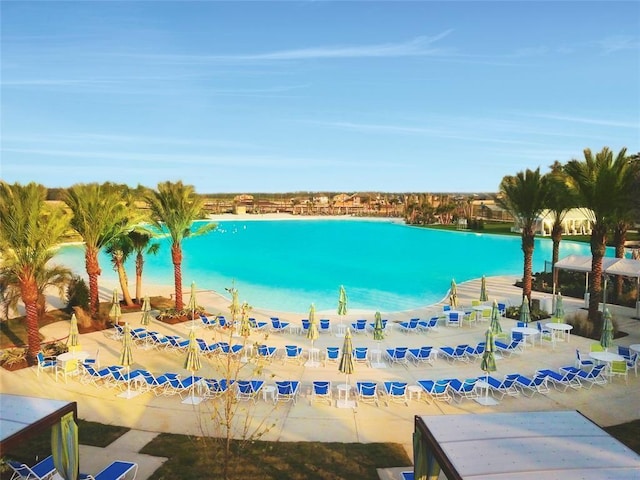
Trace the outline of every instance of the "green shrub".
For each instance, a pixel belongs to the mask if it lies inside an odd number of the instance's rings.
[[[67,290],[67,306],[66,308],[68,312],[72,312],[74,307],[80,307],[86,310],[89,310],[89,290],[84,279],[75,274],[69,283]]]

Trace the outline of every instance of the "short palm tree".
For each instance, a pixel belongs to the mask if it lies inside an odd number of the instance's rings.
[[[599,303],[602,295],[602,264],[606,249],[607,233],[616,221],[616,215],[623,205],[637,201],[637,191],[633,192],[637,177],[638,163],[626,157],[626,149],[622,149],[615,157],[609,148],[605,147],[594,156],[590,149],[584,149],[584,161],[575,159],[568,162],[564,167],[572,185],[578,196],[580,204],[590,216],[592,231],[590,242],[592,258],[592,263],[589,290],[590,296],[588,317],[591,322],[596,322],[598,318]]]
[[[156,255],[159,250],[160,244],[151,242],[155,235],[150,231],[141,229],[133,229],[128,235],[134,251],[136,255],[135,267],[136,275],[136,302],[140,303],[142,295],[142,279],[144,264],[144,254]]]
[[[123,198],[123,188],[109,183],[101,184],[94,183],[90,184],[78,184],[71,187],[65,192],[64,199],[72,213],[71,224],[72,228],[82,237],[85,244],[85,264],[89,280],[90,306],[90,316],[96,317],[99,310],[98,278],[101,273],[98,255],[101,249],[105,247],[118,236],[131,230],[138,219],[127,199],[128,195]]]
[[[184,305],[182,295],[182,273],[181,269],[182,257],[182,242],[185,238],[204,234],[216,228],[216,223],[205,223],[196,228],[192,228],[194,221],[205,217],[203,199],[196,194],[193,186],[185,185],[180,181],[175,183],[167,181],[158,184],[157,191],[148,192],[145,198],[149,205],[152,220],[158,229],[166,228],[172,240],[171,252],[172,262],[174,266],[175,304],[176,310],[182,310]]]
[[[563,228],[562,224],[567,213],[573,208],[577,207],[577,200],[573,191],[569,186],[561,164],[556,161],[551,167],[551,172],[547,174],[549,185],[549,190],[547,200],[547,208],[554,216],[554,221],[551,231],[551,236],[553,244],[552,261],[552,270],[559,258],[559,251]]]
[[[119,281],[125,304],[130,307],[134,305],[133,301],[129,292],[128,285],[128,280],[124,266],[125,263],[133,251],[133,246],[127,233],[122,233],[122,234],[112,239],[106,246],[105,251],[111,257],[111,261],[114,269],[117,272]]]
[[[27,360],[33,363],[40,348],[39,324],[38,319],[39,280],[43,279],[47,264],[55,255],[55,248],[61,241],[68,227],[68,219],[61,208],[48,208],[45,203],[46,190],[43,186],[33,183],[23,186],[17,183],[12,185],[0,181],[0,246],[3,274],[15,280],[19,286],[21,297],[26,309],[26,317],[28,341]]]
[[[496,201],[502,207],[511,213],[521,227],[522,249],[524,256],[523,295],[530,302],[531,298],[532,278],[532,261],[534,249],[535,231],[535,225],[541,213],[547,205],[547,199],[549,190],[547,178],[540,175],[540,168],[533,171],[528,169],[524,172],[519,172],[516,176],[505,176],[500,185],[500,193]]]

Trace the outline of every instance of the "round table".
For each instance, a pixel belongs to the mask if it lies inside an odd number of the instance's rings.
[[[535,343],[535,336],[539,334],[538,330],[536,328],[526,327],[513,327],[510,331],[517,333],[521,333],[525,339],[529,338],[530,337],[532,338],[532,342],[531,342],[534,347]]]
[[[640,344],[631,344],[633,345],[629,345],[629,349],[634,351],[640,353]]]
[[[56,357],[57,360],[63,363],[72,360],[79,360],[84,361],[90,356],[89,352],[83,351],[76,351],[74,352],[70,351],[65,353],[61,354]]]
[[[545,324],[545,327],[554,332],[551,333],[562,332],[564,335],[564,337],[568,343],[569,342],[570,336],[570,332],[573,328],[573,326],[569,324],[563,323],[559,323],[551,322]]]
[[[621,361],[625,358],[615,353],[606,351],[596,351],[589,353],[589,357],[599,361],[606,362],[608,363],[614,361]]]

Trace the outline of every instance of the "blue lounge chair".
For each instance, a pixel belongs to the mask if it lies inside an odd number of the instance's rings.
[[[507,356],[509,356],[514,353],[522,353],[523,349],[522,348],[522,336],[518,339],[514,339],[508,344],[505,343],[499,340],[495,340],[495,344],[496,350]]]
[[[399,322],[399,329],[405,333],[410,333],[410,332],[414,333],[418,331],[419,322],[419,318],[413,318],[406,322]]]
[[[310,323],[309,319],[302,319],[301,321],[301,325],[299,333],[303,335],[306,335],[310,327]]]
[[[258,322],[255,318],[251,317],[249,319],[249,324],[252,329],[261,330],[267,327],[268,323],[266,322]]]
[[[165,337],[168,339],[168,346],[172,347],[173,349],[180,350],[184,350],[188,347],[189,341],[188,339],[185,339],[177,335],[169,335]]]
[[[434,357],[432,355],[432,346],[423,346],[423,347],[412,349],[411,347],[408,351],[409,356],[416,366],[420,363],[428,363],[433,366]]]
[[[450,402],[452,398],[448,391],[449,391],[449,385],[447,380],[440,380],[436,381],[430,380],[420,380],[416,382],[423,390],[426,393],[434,400]]]
[[[219,327],[223,329],[227,328],[231,326],[230,322],[228,322],[225,316],[219,315],[216,317],[216,321]]]
[[[339,347],[326,347],[325,359],[324,364],[326,368],[326,366],[328,362],[338,363],[340,360],[340,351]]]
[[[453,394],[453,399],[458,401],[459,404],[463,399],[474,399],[479,397],[478,392],[476,386],[478,379],[476,378],[469,378],[461,382],[460,380],[456,379],[449,379],[449,388]]]
[[[92,364],[83,363],[81,364],[84,374],[80,377],[81,383],[91,383],[96,386],[100,386],[105,383],[109,381],[112,377],[110,368],[106,367],[98,371]]]
[[[446,323],[447,327],[448,326],[460,327],[462,318],[461,320],[460,315],[458,312],[448,312],[446,318],[447,318]]]
[[[329,319],[320,319],[319,324],[319,332],[322,333],[331,333],[332,331],[331,324]]]
[[[274,403],[281,401],[287,402],[290,401],[296,404],[299,389],[300,381],[275,381],[276,390],[274,398]]]
[[[356,383],[357,401],[365,403],[372,403],[377,406],[379,405],[379,401],[377,389],[377,383],[369,381],[360,381]]]
[[[408,350],[408,347],[397,347],[392,349],[386,349],[386,353],[387,357],[391,363],[408,364],[407,354]]]
[[[516,385],[521,391],[524,395],[530,397],[537,393],[545,394],[549,392],[549,389],[547,381],[547,375],[537,374],[532,378],[529,378],[523,375],[519,375],[515,377]]]
[[[141,391],[152,391],[156,396],[162,394],[162,389],[164,389],[170,378],[175,378],[179,375],[175,374],[164,374],[156,377],[154,374],[145,370],[141,370],[140,375],[136,377],[136,382],[139,387]],[[168,375],[173,375],[173,377],[167,376]]]
[[[56,357],[45,357],[43,352],[37,352],[37,375],[38,377],[41,371],[47,371],[51,370],[55,373],[58,363]]]
[[[328,400],[330,406],[332,403],[332,386],[330,381],[313,381],[312,384],[311,394],[309,402],[311,404],[315,400],[324,399]]]
[[[203,377],[189,375],[185,378],[181,379],[177,376],[168,379],[167,383],[162,391],[163,395],[167,395],[169,396],[177,394],[180,398],[183,398],[183,395],[190,393],[192,389],[195,385],[200,383]]]
[[[388,321],[387,319],[382,319],[382,327],[383,331],[386,330],[387,325]],[[376,329],[375,328],[375,322],[370,322],[369,324],[369,328],[372,330]]]
[[[219,354],[226,355],[237,355],[243,349],[243,345],[239,344],[235,344],[231,345],[226,342],[218,342],[218,346],[217,351]]]
[[[355,321],[357,322],[352,322],[351,325],[354,333],[364,333],[366,330],[367,323],[366,319],[359,319]]]
[[[208,328],[216,326],[217,324],[216,318],[211,319],[206,316],[208,315],[202,314],[199,315],[203,325]]]
[[[122,461],[114,461],[94,476],[90,475],[81,474],[81,480],[124,480],[129,474],[132,480],[136,478],[138,467],[137,463]]]
[[[273,346],[269,346],[262,344],[258,346],[257,351],[257,356],[260,358],[267,359],[265,360],[271,361],[275,356],[277,352],[277,347]]]
[[[168,338],[158,332],[154,331],[149,331],[148,333],[149,339],[149,343],[152,347],[157,349],[169,347],[170,343]]]
[[[48,456],[31,467],[25,464],[12,460],[7,460],[7,463],[14,472],[11,478],[13,480],[19,479],[30,480],[43,480],[50,479],[56,472],[52,456]]]
[[[252,400],[254,403],[258,394],[261,390],[264,385],[264,381],[260,380],[238,380],[235,382],[236,388],[236,398],[239,400]]]
[[[536,374],[545,375],[552,383],[555,389],[565,392],[567,388],[579,389],[582,386],[576,372],[572,370],[561,369],[560,373],[550,369],[542,369],[537,371]]]
[[[287,361],[292,361],[296,362],[300,364],[302,361],[302,347],[294,345],[285,345],[285,353],[282,359],[283,365]]]
[[[471,359],[476,359],[482,356],[485,350],[485,346],[486,346],[485,342],[480,342],[474,347],[468,346],[466,349],[467,356]]]
[[[271,332],[274,333],[280,333],[287,329],[289,327],[290,323],[288,322],[284,322],[280,321],[280,319],[276,317],[272,317],[271,320],[272,325],[271,328]]]
[[[594,367],[594,362],[591,360],[583,358],[579,350],[580,349],[576,349],[576,358],[575,367],[578,368],[586,367],[590,369]]]
[[[407,382],[391,381],[387,381],[383,383],[386,396],[386,404],[388,407],[391,401],[400,403],[404,403],[408,407],[408,400],[407,389],[408,385]]]
[[[229,390],[229,386],[235,382],[232,379],[228,384],[227,379],[221,379],[219,380],[211,378],[205,378],[204,383],[206,387],[206,390],[204,394],[206,398],[216,398],[220,396]]]
[[[503,399],[505,395],[517,397],[521,394],[515,385],[515,379],[519,374],[515,374],[513,375],[507,375],[502,381],[492,376],[482,376],[478,377],[478,381],[483,381],[488,384],[492,394],[494,397],[500,394],[499,400]]]
[[[608,382],[605,375],[605,364],[595,365],[589,372],[578,368],[566,366],[561,368],[561,370],[566,371],[571,371],[575,373],[579,379],[583,387],[587,387],[589,389],[595,384],[603,386]]]
[[[447,346],[440,347],[439,350],[445,357],[452,362],[456,360],[465,362],[469,362],[469,358],[467,354],[467,348],[469,348],[469,344],[462,344],[455,347]]]
[[[424,321],[420,320],[418,322],[418,328],[423,331],[436,330],[438,327],[439,318],[436,316],[437,317],[432,317],[428,320]]]
[[[355,362],[367,364],[369,367],[370,365],[368,355],[368,347],[355,347],[353,350],[353,358]]]

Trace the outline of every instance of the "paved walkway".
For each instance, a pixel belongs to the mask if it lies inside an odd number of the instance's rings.
[[[265,402],[247,403],[244,412],[252,421],[251,428],[260,430],[259,423],[264,419],[274,426],[261,438],[273,441],[394,442],[404,445],[410,459],[414,415],[437,414],[458,414],[506,411],[578,410],[599,425],[606,426],[640,418],[640,404],[637,400],[640,382],[632,372],[627,385],[621,378],[606,387],[564,392],[552,391],[547,395],[537,395],[532,398],[504,398],[497,407],[483,406],[471,401],[450,404],[413,399],[408,406],[397,404],[376,406],[363,403],[354,409],[340,409],[326,403],[308,403],[311,380],[330,380],[336,385],[346,380],[335,364],[311,368],[298,364],[276,361],[259,369],[251,362],[243,366],[240,375],[244,378],[263,378],[268,385],[279,379],[301,380],[301,396],[296,405]],[[128,400],[117,397],[118,391],[80,383],[74,379],[56,382],[51,375],[41,375],[38,382],[33,368],[13,372],[0,369],[1,392],[78,401],[79,416],[86,420],[126,426],[134,430],[98,453],[93,448],[82,446],[81,470],[94,473],[115,458],[136,461],[140,466],[139,479],[146,480],[164,461],[137,453],[158,431],[192,435],[217,435],[218,430],[214,421],[215,401],[208,400],[196,406],[182,404],[178,396],[155,396],[148,392]],[[464,378],[481,376],[479,362],[456,365],[440,359],[431,366],[397,365],[382,369],[357,365],[349,381],[370,380],[380,383],[387,380],[401,380],[413,384],[418,380],[451,377]],[[559,342],[553,351],[549,345],[527,348],[524,353],[499,360],[497,376],[515,372],[530,375],[540,368],[555,368],[574,364],[576,347],[587,352],[592,341],[573,335],[569,343]],[[487,323],[475,326],[456,328],[441,327],[430,333],[407,334],[393,328],[382,342],[381,348],[455,345],[483,341]],[[134,352],[135,368],[145,368],[157,374],[169,371],[190,375],[183,368],[185,354],[136,348]],[[103,366],[117,363],[121,344],[109,336],[111,332],[98,332],[81,336],[82,349],[92,353],[99,349],[99,359]],[[513,287],[515,277],[491,277],[487,279],[490,297],[516,305],[520,304],[521,290]],[[630,334],[616,341],[621,346],[640,342],[640,322],[631,318],[634,312],[630,309],[611,307],[620,329]],[[310,343],[304,336],[293,333],[274,334],[252,333],[251,342],[262,342],[282,348],[285,344],[295,344],[307,349]],[[214,292],[198,292],[198,302],[212,314],[228,314],[228,300]],[[428,318],[443,309],[441,304],[411,311],[383,314],[391,323],[415,317]],[[480,280],[458,285],[459,299],[464,306],[479,296]],[[277,312],[255,309],[252,313],[260,322],[278,314],[281,319],[298,324],[306,314]],[[221,378],[221,360],[203,358],[203,367],[197,374],[206,377]],[[188,335],[189,324],[168,325],[153,321],[151,328],[166,334]],[[68,321],[44,327],[41,333],[50,338],[64,338],[68,331]],[[323,351],[328,346],[342,346],[343,339],[324,333],[313,345]],[[208,342],[229,339],[229,332],[200,329],[197,334]],[[353,335],[354,346],[377,347],[370,334]],[[345,324],[363,317],[373,322],[373,312],[352,312],[345,318]],[[566,313],[581,309],[583,302],[565,297]],[[123,317],[134,327],[139,326],[140,313]],[[339,321],[334,312],[319,312],[319,318],[330,318],[334,324]],[[502,320],[503,331],[508,332],[515,323],[511,320]],[[242,339],[231,338],[231,344]]]

